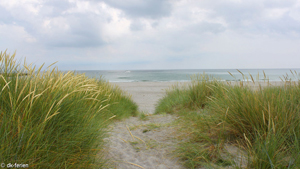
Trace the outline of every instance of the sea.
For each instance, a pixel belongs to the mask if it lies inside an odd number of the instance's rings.
[[[222,81],[250,81],[252,76],[255,81],[267,81],[265,80],[273,81],[290,80],[294,81],[300,78],[299,74],[300,70],[299,68],[297,69],[236,69],[197,69],[159,70],[75,70],[75,74],[84,74],[90,78],[103,79],[110,82],[179,82],[190,81],[196,77],[204,73],[212,78],[215,78]]]

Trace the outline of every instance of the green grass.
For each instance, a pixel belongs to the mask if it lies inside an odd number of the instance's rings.
[[[114,119],[120,119],[137,114],[137,105],[131,100],[130,96],[125,95],[119,88],[111,86],[107,81],[91,79],[82,74],[75,75],[74,72],[63,73],[54,68],[48,67],[45,71],[41,71],[42,67],[37,69],[35,66],[25,64],[23,65],[17,64],[15,60],[15,54],[11,55],[1,51],[0,56],[0,136],[1,143],[0,148],[0,161],[8,163],[19,163],[28,164],[30,168],[100,168],[105,167],[105,160],[102,158],[103,154],[103,138],[106,137],[106,127]]]
[[[143,111],[139,112],[138,116],[140,120],[141,120],[145,121],[149,119],[149,114],[147,113],[148,112]]]
[[[251,76],[252,82],[241,82],[231,85],[214,79],[204,74],[193,77],[192,82],[188,87],[181,89],[177,86],[167,92],[165,97],[160,100],[155,113],[176,113],[180,117],[178,121],[181,127],[182,133],[181,139],[183,140],[176,152],[188,168],[196,168],[200,166],[214,166],[223,167],[230,164],[236,167],[257,168],[298,168],[300,165],[299,145],[300,137],[300,82],[283,81],[284,86],[272,86],[269,82],[267,87],[257,87],[255,90],[252,86],[256,83]],[[240,162],[234,161],[234,157],[228,159],[223,154],[229,151],[223,146],[226,144],[234,145],[242,151],[246,151],[248,161],[243,167]],[[284,79],[289,80],[286,76]]]

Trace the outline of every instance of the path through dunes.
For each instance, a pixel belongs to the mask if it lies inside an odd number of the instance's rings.
[[[176,84],[176,82],[126,82],[122,83],[112,83],[119,86],[122,90],[127,92],[132,95],[132,99],[138,104],[140,111],[144,111],[150,114],[153,114],[155,110],[155,105],[158,101],[158,100],[164,96],[165,92],[165,90],[172,86]]]
[[[157,115],[152,115],[155,109],[155,105],[160,98],[164,96],[165,90],[175,83],[171,82],[138,82],[134,83],[114,83],[118,85],[125,91],[132,95],[132,99],[138,104],[139,110],[151,114],[143,119],[137,117],[133,117],[117,122],[110,126],[111,128],[110,136],[107,140],[108,144],[108,158],[113,158],[113,163],[111,164],[111,168],[124,169],[133,169],[137,168],[154,169],[178,169],[183,168],[180,164],[177,158],[172,155],[172,151],[175,150],[177,142],[175,129],[172,123],[176,118],[175,116],[165,114]]]

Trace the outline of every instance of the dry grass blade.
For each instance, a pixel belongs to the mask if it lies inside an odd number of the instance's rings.
[[[228,71],[229,74],[234,78],[236,77],[232,75],[231,72]]]
[[[250,74],[249,74],[253,83],[255,84],[255,82],[252,75]]]
[[[55,104],[55,103],[54,101],[50,108],[45,117],[44,123],[45,122],[46,122],[48,118],[49,113],[50,113],[53,108]]]
[[[47,67],[47,69],[51,68],[54,64],[58,63],[58,61],[57,61],[53,63]]]
[[[238,69],[235,69],[241,74],[244,78],[244,74]]]
[[[146,145],[145,141],[144,141],[138,137],[137,136],[133,136],[136,138],[141,141]]]
[[[3,91],[6,87],[9,89],[9,85],[11,81],[10,81],[4,85],[2,89],[2,93]]]
[[[295,76],[295,75],[292,71],[291,69],[290,71],[293,76]]]
[[[135,140],[135,139],[127,125],[126,124],[127,129],[129,132],[133,140],[134,142]]]
[[[248,148],[251,148],[252,146],[251,142],[250,141],[246,136],[245,133],[243,135],[245,139],[247,142]]]
[[[145,169],[145,168],[137,164],[125,161],[123,162],[136,166],[140,168]]]
[[[120,139],[126,143],[129,143],[127,141],[122,138],[119,137],[119,139]]]

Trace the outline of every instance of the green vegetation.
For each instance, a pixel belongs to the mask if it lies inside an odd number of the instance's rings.
[[[182,142],[177,149],[177,154],[188,168],[196,168],[202,166],[209,168],[222,168],[228,166],[232,166],[238,168],[258,168],[263,169],[272,168],[300,168],[300,83],[289,81],[286,77],[281,86],[272,85],[272,83],[266,82],[267,86],[262,87],[260,83],[254,81],[251,75],[252,82],[245,82],[241,81],[232,83],[219,81],[204,74],[192,77],[192,83],[187,87],[174,86],[160,101],[156,109],[156,113],[176,113],[179,117],[178,122],[180,126],[181,135],[179,138]],[[298,74],[291,72],[296,76]]]
[[[143,111],[139,112],[138,115],[139,119],[145,121],[149,119],[149,114],[147,112]]]
[[[103,80],[89,79],[83,74],[76,74],[72,72],[63,73],[50,66],[44,71],[31,65],[24,64],[24,65],[17,64],[15,60],[15,54],[11,55],[1,51],[0,56],[0,136],[1,143],[0,148],[0,161],[8,163],[28,164],[30,168],[102,168],[106,165],[103,156],[103,139],[106,135],[106,127],[112,120],[125,118],[136,114],[137,110],[137,105],[124,93],[119,88],[112,86],[107,82]]]

